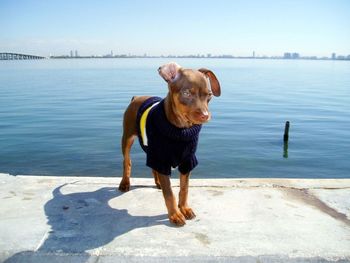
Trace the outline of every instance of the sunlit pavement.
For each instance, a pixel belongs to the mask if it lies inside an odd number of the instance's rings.
[[[183,227],[175,227],[169,223],[161,190],[155,189],[153,179],[132,178],[132,188],[128,193],[121,193],[116,189],[121,178],[74,177],[13,176],[0,173],[0,262],[209,262],[350,262],[350,179],[208,179],[190,179],[189,202],[197,216]],[[173,189],[177,196],[179,190],[177,177],[173,177]]]

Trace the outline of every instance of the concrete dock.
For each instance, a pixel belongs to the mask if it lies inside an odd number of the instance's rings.
[[[132,190],[123,194],[116,189],[121,178],[73,177],[16,176],[0,173],[0,262],[92,262],[247,262],[350,262],[350,179],[191,179],[189,197],[190,205],[198,216],[183,227],[175,227],[169,223],[161,190],[155,189],[153,179],[132,178]],[[174,192],[178,192],[178,181],[175,175],[172,181]]]

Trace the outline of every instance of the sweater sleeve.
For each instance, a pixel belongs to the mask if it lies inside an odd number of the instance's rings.
[[[188,157],[186,160],[179,165],[178,170],[179,170],[181,174],[186,174],[190,172],[198,165],[198,161],[194,153]]]

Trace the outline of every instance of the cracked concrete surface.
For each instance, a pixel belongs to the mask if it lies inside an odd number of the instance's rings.
[[[153,187],[153,179],[132,179],[132,190],[124,194],[115,190],[121,178],[16,176],[0,174],[0,262],[112,262],[257,262],[350,262],[350,179],[328,179],[324,180],[296,179],[191,179],[190,184],[189,201],[197,216],[180,229],[169,224],[161,191]],[[178,179],[172,179],[174,192],[178,192]]]

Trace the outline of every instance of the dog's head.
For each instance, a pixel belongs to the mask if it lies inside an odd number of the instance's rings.
[[[198,70],[185,69],[173,62],[162,66],[158,68],[159,73],[168,84],[169,90],[169,95],[173,104],[174,111],[184,120],[190,125],[197,124],[202,124],[210,120],[211,116],[208,105],[209,102],[213,96],[219,97],[221,93],[220,85],[214,73],[208,69],[202,68]]]

